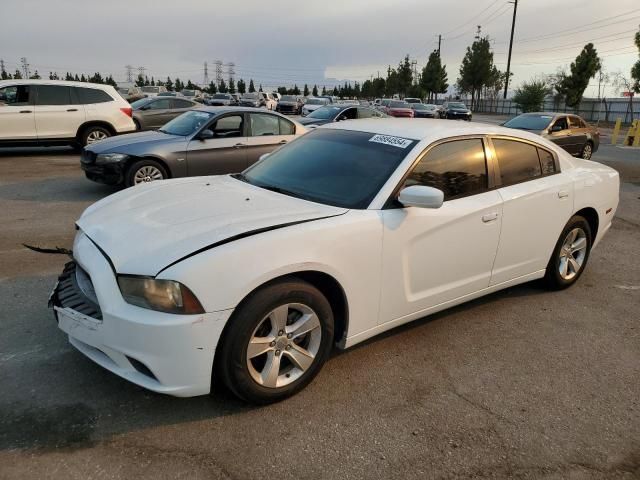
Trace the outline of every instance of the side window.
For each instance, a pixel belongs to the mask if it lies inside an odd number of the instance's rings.
[[[113,101],[109,94],[102,90],[92,88],[82,87],[75,87],[79,100],[81,104],[92,104],[109,102]]]
[[[150,103],[149,108],[152,110],[158,110],[167,109],[171,108],[171,100],[169,99],[160,99],[154,101]]]
[[[280,135],[279,117],[274,115],[262,114],[250,114],[251,130],[251,136]]]
[[[341,116],[347,119],[356,119],[357,117],[357,109],[355,108],[349,108],[342,112],[340,116]]]
[[[192,103],[186,100],[178,99],[174,99],[172,100],[173,104],[173,108],[190,108],[194,106]]]
[[[366,108],[357,108],[358,116],[359,119],[366,118],[370,118],[374,116],[372,111],[370,109]]]
[[[533,179],[542,175],[537,149],[535,146],[518,141],[499,139],[493,139],[493,144],[495,149],[501,176],[502,185],[504,186]]]
[[[36,105],[41,106],[45,106],[68,105],[72,104],[70,93],[70,87],[57,85],[38,85],[36,88],[37,92]]]
[[[559,131],[568,129],[567,117],[559,117],[555,122],[551,130],[552,131]]]
[[[543,176],[551,174],[556,173],[556,168],[555,161],[553,155],[549,151],[539,148],[537,149]]]
[[[445,201],[486,191],[488,187],[487,178],[487,169],[485,155],[482,140],[478,139],[467,139],[448,142],[435,146],[420,161],[407,178],[404,186],[419,185],[425,185],[443,190]]]
[[[582,120],[578,117],[574,116],[570,116],[569,119],[569,124],[571,128],[576,128],[574,129],[582,128],[586,128],[586,126]]]
[[[294,135],[295,133],[295,125],[291,122],[285,119],[277,117],[279,118],[280,134],[281,135]]]
[[[9,106],[22,106],[30,104],[29,94],[30,92],[30,86],[24,85],[14,85],[0,88],[0,106],[4,105]]]
[[[216,120],[212,129],[216,137],[228,138],[233,137],[239,137],[243,136],[243,115],[229,115]]]

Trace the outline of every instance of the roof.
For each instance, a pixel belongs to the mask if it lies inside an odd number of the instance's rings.
[[[378,118],[376,119],[366,119],[350,120],[324,125],[318,128],[327,128],[358,131],[394,136],[422,141],[429,143],[442,139],[450,137],[470,135],[505,135],[534,141],[541,144],[549,144],[543,138],[538,135],[528,132],[486,123],[432,119],[408,118]]]
[[[39,85],[58,85],[67,86],[88,87],[86,86],[97,88],[112,88],[111,85],[86,82],[70,81],[63,80],[35,79],[12,79],[8,80],[0,80],[0,86],[9,85],[20,84]]]

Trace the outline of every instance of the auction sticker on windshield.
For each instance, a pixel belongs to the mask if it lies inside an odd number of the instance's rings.
[[[380,143],[393,146],[404,149],[412,143],[412,140],[407,139],[393,136],[377,134],[372,137],[369,141],[371,142]]]

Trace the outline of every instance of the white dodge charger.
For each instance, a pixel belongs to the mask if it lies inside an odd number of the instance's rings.
[[[550,288],[561,289],[574,284],[585,269],[590,252],[610,227],[618,203],[619,179],[617,172],[606,166],[575,158],[540,136],[489,125],[427,120],[379,119],[333,123],[298,138],[240,174],[153,182],[111,195],[88,208],[78,220],[72,261],[67,264],[50,298],[57,320],[74,347],[105,368],[149,390],[180,396],[207,394],[215,382],[222,382],[243,400],[259,403],[276,401],[301,390],[318,373],[334,345],[344,349],[393,327],[512,285],[543,278]]]

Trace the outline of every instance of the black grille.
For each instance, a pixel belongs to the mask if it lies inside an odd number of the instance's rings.
[[[95,300],[89,297],[93,292],[93,287],[87,274],[73,261],[66,264],[62,273],[58,279],[58,285],[51,298],[51,306],[56,306],[64,308],[69,308],[83,314],[102,321],[102,314],[99,306]],[[84,286],[88,293],[85,293],[78,283],[78,276],[82,277],[84,282],[89,282]],[[81,271],[79,276],[77,270]]]

